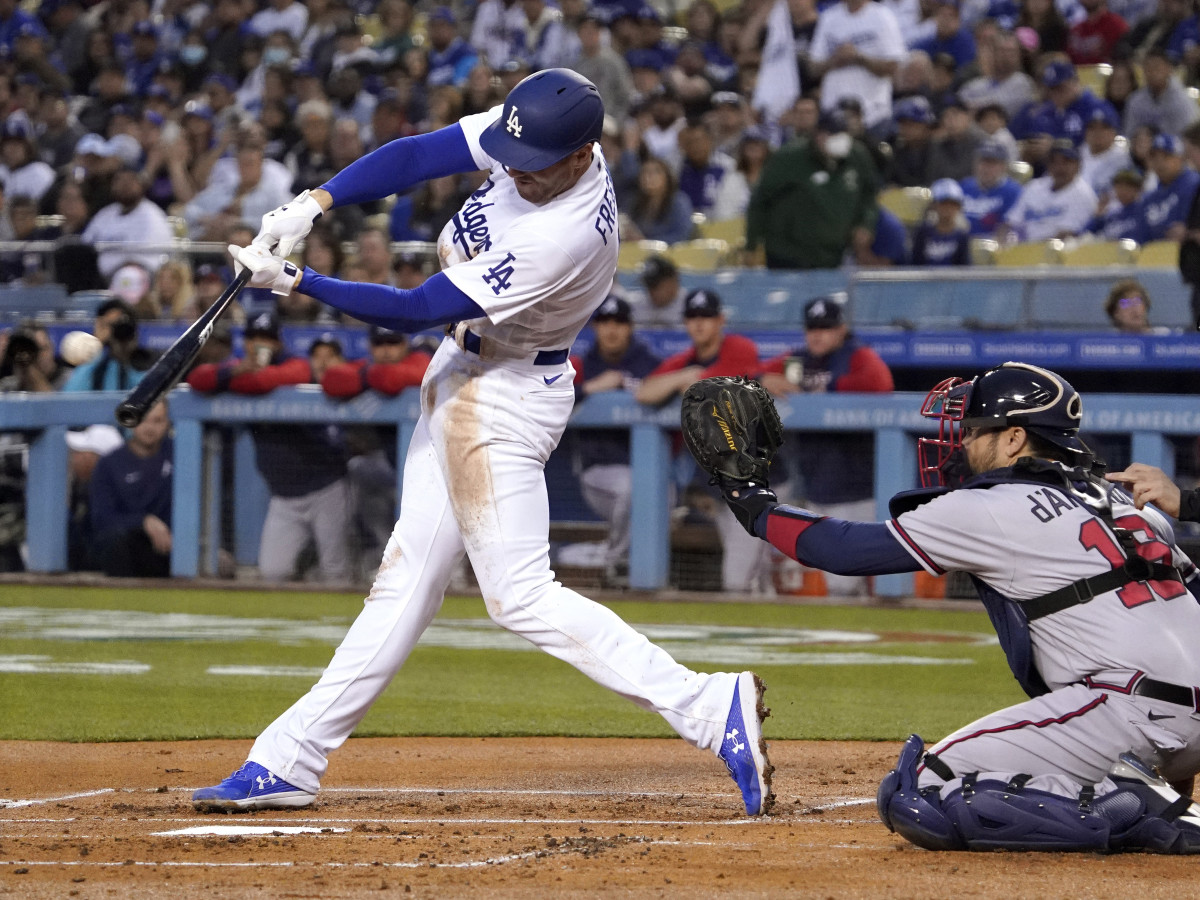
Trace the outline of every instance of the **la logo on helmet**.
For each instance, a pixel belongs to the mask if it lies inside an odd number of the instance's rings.
[[[506,129],[518,139],[521,137],[522,127],[517,116],[518,107],[513,106],[506,121]]]

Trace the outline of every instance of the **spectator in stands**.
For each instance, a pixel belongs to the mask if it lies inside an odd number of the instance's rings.
[[[931,208],[917,228],[913,237],[912,261],[915,266],[969,265],[971,261],[969,244],[970,227],[963,213],[964,194],[960,185],[952,179],[946,178],[935,181],[931,188]]]
[[[933,180],[932,171],[933,130],[937,120],[929,101],[920,95],[899,100],[895,106],[896,135],[892,148],[892,165],[888,181],[892,184],[903,187],[926,186]]]
[[[457,19],[450,7],[440,6],[431,12],[428,18],[427,31],[429,42],[429,71],[426,81],[429,86],[450,85],[458,87],[464,85],[471,70],[479,59],[474,49],[457,33]]]
[[[758,380],[776,397],[785,398],[800,393],[853,392],[886,393],[894,390],[892,373],[875,351],[857,341],[845,319],[845,294],[836,294],[816,298],[806,304],[804,345],[767,362]],[[855,521],[875,519],[874,481],[875,461],[874,437],[870,434],[823,432],[805,435],[794,444],[806,495],[803,505],[821,515]],[[866,580],[862,577],[825,575],[829,593],[838,595],[866,593]]]
[[[1088,231],[1107,241],[1126,239],[1138,240],[1142,232],[1143,215],[1141,198],[1144,176],[1136,168],[1126,168],[1116,173],[1111,182],[1111,198],[1102,211],[1088,224]]]
[[[1049,153],[1048,174],[1027,183],[1022,189],[1018,200],[997,229],[996,236],[1002,241],[1016,240],[1029,242],[1074,237],[1084,230],[1097,209],[1098,200],[1093,190],[1079,175],[1079,150],[1070,139],[1055,140]]]
[[[285,31],[297,44],[302,39],[308,24],[308,8],[297,0],[268,0],[266,6],[254,14],[246,25],[249,30],[265,39],[277,31]]]
[[[358,237],[358,255],[351,265],[357,270],[351,280],[359,282],[393,286],[394,282],[390,244],[387,233],[380,228],[370,227],[363,230]]]
[[[418,251],[406,250],[393,254],[393,270],[395,274],[395,287],[407,290],[412,290],[424,283],[429,277],[431,267],[431,261],[428,256]]]
[[[261,576],[267,581],[281,581],[293,577],[301,554],[310,540],[315,543],[320,573],[327,582],[344,582],[351,572],[346,544],[349,503],[345,451],[340,430],[335,425],[259,426],[253,430],[257,466],[272,493],[262,531],[258,562]],[[245,394],[264,394],[280,386],[320,382],[326,366],[340,359],[340,346],[321,337],[312,343],[309,359],[288,356],[279,338],[279,321],[273,313],[263,313],[248,323],[245,330],[245,357],[220,366],[201,365],[187,377],[192,388],[207,392],[227,390]]]
[[[1131,28],[1121,39],[1114,53],[1116,59],[1130,59],[1141,62],[1153,49],[1164,49],[1180,56],[1187,45],[1194,40],[1195,23],[1192,19],[1192,4],[1186,0],[1159,0],[1152,15],[1144,18]]]
[[[692,204],[686,195],[679,191],[676,177],[663,159],[651,157],[642,162],[630,210],[630,236],[634,239],[659,240],[671,244],[690,239],[693,228]]]
[[[0,282],[8,283],[17,282],[28,285],[45,283],[48,279],[46,259],[42,253],[14,251],[0,255]],[[12,230],[10,240],[22,242],[33,240],[37,229],[37,205],[31,197],[16,195],[4,204]]]
[[[5,121],[0,136],[0,178],[4,183],[6,194],[11,197],[28,196],[38,203],[55,182],[55,171],[39,158],[33,135],[33,125],[24,113],[10,115]]]
[[[1177,57],[1165,49],[1155,47],[1146,54],[1143,61],[1144,84],[1129,96],[1124,115],[1124,132],[1130,135],[1140,127],[1148,126],[1163,134],[1178,135],[1200,117],[1200,109],[1175,75]]]
[[[501,68],[511,59],[515,39],[524,22],[524,12],[517,0],[485,0],[477,6],[471,31],[470,44],[495,69]]]
[[[694,211],[709,214],[716,201],[720,186],[724,180],[735,167],[734,160],[725,154],[715,150],[712,136],[704,125],[698,123],[686,127],[680,132],[679,141],[683,160],[679,175],[679,189],[690,201]]]
[[[1191,286],[1191,301],[1192,313],[1197,329],[1200,329],[1200,191],[1198,191],[1189,209],[1185,223],[1185,230],[1181,240],[1179,259],[1179,269],[1183,281]],[[1188,126],[1183,135],[1185,152],[1189,163],[1193,169],[1200,167],[1200,123]]]
[[[596,85],[604,102],[604,110],[619,122],[623,122],[628,114],[633,100],[634,90],[630,69],[625,59],[606,42],[607,30],[603,21],[603,14],[593,9],[579,25],[580,56],[571,63],[571,67]]]
[[[63,386],[65,392],[109,390],[127,391],[139,383],[152,362],[152,355],[138,344],[138,323],[134,312],[124,300],[113,299],[104,302],[97,309],[93,332],[103,345],[103,349],[94,359],[75,368]]]
[[[1115,284],[1108,294],[1104,308],[1107,315],[1115,328],[1120,332],[1134,334],[1146,334],[1152,331],[1147,317],[1151,306],[1148,291],[1141,283],[1133,279],[1126,279]]]
[[[608,586],[627,586],[632,486],[628,429],[590,430],[578,445],[576,461],[580,472],[580,483],[585,503],[609,526],[602,559]],[[635,393],[642,381],[659,366],[660,360],[640,341],[635,338],[631,306],[616,294],[607,297],[592,318],[593,344],[583,356],[571,357],[575,372],[575,394],[577,403],[592,395],[617,391]]]
[[[641,133],[641,140],[647,152],[652,156],[662,160],[674,171],[678,170],[681,160],[678,138],[679,134],[687,124],[681,105],[673,93],[664,86],[655,90],[648,99],[645,113],[638,116]]]
[[[956,98],[942,108],[939,133],[933,142],[929,158],[929,171],[933,179],[949,178],[959,180],[968,177],[973,171],[975,153],[984,138],[972,128],[972,117],[965,104]]]
[[[1132,163],[1124,142],[1117,143],[1119,121],[1115,111],[1108,107],[1101,107],[1094,110],[1086,126],[1084,143],[1081,148],[1081,174],[1102,201],[1106,201],[1111,192],[1112,180],[1117,172],[1131,167]]]
[[[171,426],[166,401],[159,401],[130,433],[123,446],[100,458],[94,469],[89,486],[89,509],[91,524],[92,557],[108,576],[162,578],[170,576],[173,447],[169,434]]]
[[[1081,85],[1074,66],[1066,60],[1054,59],[1042,66],[1040,72],[1041,82],[1045,88],[1046,100],[1029,104],[1013,120],[1009,128],[1018,140],[1029,142],[1040,136],[1047,136],[1051,139],[1069,139],[1077,146],[1083,141],[1085,128],[1097,108],[1106,108],[1107,102],[1097,97]]]
[[[1031,29],[1037,38],[1034,48],[1039,54],[1061,53],[1066,51],[1069,28],[1054,0],[1025,0],[1021,4],[1021,10],[1016,20],[1014,31],[1019,33],[1018,29]]]
[[[964,69],[975,62],[977,54],[975,39],[970,29],[963,26],[958,4],[959,0],[934,0],[931,18],[934,26],[933,34],[912,44],[912,49],[926,52],[933,60],[938,54],[945,53],[953,57],[957,68]]]
[[[111,189],[113,202],[96,212],[82,233],[82,239],[89,243],[117,242],[127,246],[116,249],[105,249],[98,253],[99,272],[106,278],[110,278],[117,269],[128,262],[136,262],[153,274],[165,260],[166,246],[173,241],[174,235],[163,210],[145,198],[143,182],[137,170],[131,166],[121,166],[113,176]],[[157,250],[140,252],[135,249],[140,245],[157,245]]]
[[[1187,229],[1186,222],[1200,183],[1200,173],[1189,167],[1184,157],[1184,141],[1175,135],[1163,133],[1155,137],[1149,157],[1151,169],[1157,177],[1159,184],[1142,198],[1142,224],[1140,239],[1143,243],[1162,240],[1182,241]]]
[[[764,250],[767,267],[788,269],[837,268],[848,249],[859,255],[870,252],[877,216],[876,196],[880,179],[867,151],[848,135],[843,118],[836,114],[822,114],[815,142],[786,145],[769,159],[753,192],[747,212],[747,252],[752,260],[760,246]]]
[[[1128,23],[1120,16],[1109,10],[1107,0],[1079,0],[1079,4],[1086,13],[1086,17],[1072,25],[1069,31],[1066,50],[1071,62],[1077,65],[1091,65],[1109,62],[1118,43],[1129,29]]]
[[[660,406],[679,397],[694,382],[702,378],[724,375],[752,376],[759,371],[758,351],[753,341],[746,337],[725,332],[725,318],[719,296],[711,290],[699,289],[690,292],[685,300],[684,321],[692,347],[665,360],[645,378],[635,392],[636,399],[643,404]],[[770,555],[762,553],[737,533],[744,531],[723,504],[718,504],[716,523],[723,547],[722,580],[725,591],[774,593],[770,572]]]
[[[37,145],[39,157],[53,169],[57,170],[70,163],[76,146],[85,133],[70,106],[71,95],[65,91],[42,88],[35,126],[38,131]]]
[[[161,317],[177,321],[182,320],[190,321],[194,318],[192,314],[194,299],[194,290],[192,269],[189,263],[182,259],[171,259],[162,265],[154,276],[153,285],[148,301],[156,318]]]
[[[911,237],[908,227],[893,213],[880,205],[872,243],[868,250],[859,254],[855,261],[858,265],[883,267],[908,265],[911,261]]]
[[[751,194],[771,153],[771,148],[765,133],[759,126],[745,129],[736,151],[736,168],[725,175],[720,184],[713,207],[707,213],[712,221],[723,221],[745,217]]]
[[[427,180],[413,193],[398,197],[389,215],[389,228],[392,241],[412,241],[435,242],[444,227],[458,212],[468,194],[461,189],[459,176],[451,175]]]
[[[528,64],[533,71],[569,65],[578,51],[578,41],[563,22],[562,11],[556,6],[551,6],[543,0],[519,0],[524,16],[520,29],[515,36],[514,56]]]
[[[329,103],[322,99],[312,99],[302,103],[296,108],[295,117],[300,133],[300,140],[289,149],[283,161],[293,176],[293,188],[300,184],[323,183],[335,173],[330,160],[330,142],[333,120],[333,111]]]
[[[184,208],[183,213],[193,237],[220,241],[232,225],[243,221],[256,222],[266,213],[293,198],[291,173],[279,162],[265,159],[266,138],[262,128],[255,123],[243,127],[237,135],[235,155],[232,160],[222,160],[215,166],[206,186]]]
[[[669,258],[659,255],[651,255],[643,261],[640,271],[640,280],[644,288],[644,292],[635,293],[631,300],[634,320],[639,327],[656,327],[677,328],[683,324],[684,304],[687,293],[681,282],[678,269]]]
[[[1130,60],[1115,59],[1112,63],[1112,71],[1105,83],[1104,98],[1117,112],[1122,119],[1130,97],[1138,88],[1138,76],[1133,64]]]
[[[825,113],[835,109],[844,96],[857,96],[863,104],[864,121],[870,131],[887,127],[892,109],[892,77],[907,51],[896,17],[887,6],[868,0],[841,0],[821,13],[810,47],[809,60],[811,73],[821,78],[821,107]]]

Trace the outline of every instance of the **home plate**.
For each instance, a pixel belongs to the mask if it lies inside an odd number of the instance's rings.
[[[283,826],[204,825],[153,833],[153,836],[257,836],[336,833],[348,832],[352,829],[340,827]]]

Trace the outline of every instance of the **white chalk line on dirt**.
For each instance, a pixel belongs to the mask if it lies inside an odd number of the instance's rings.
[[[439,868],[477,868],[524,860],[577,853],[584,848],[572,846],[565,846],[480,859],[449,862],[425,861],[318,862],[294,861],[259,862],[169,861],[149,861],[129,860],[125,861],[43,860],[34,861],[16,860],[0,860],[0,866],[57,866],[113,868],[127,867],[172,868],[393,868],[414,869]],[[633,840],[626,842],[632,846],[711,846],[713,842],[695,842],[664,840]]]
[[[57,802],[100,795],[114,792],[114,788],[103,788],[95,790],[73,793],[56,797],[20,800],[0,799],[0,809],[12,809]]]

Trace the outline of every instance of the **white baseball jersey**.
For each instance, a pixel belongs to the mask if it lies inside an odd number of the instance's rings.
[[[1019,601],[1039,597],[1075,582],[1107,571],[1122,563],[1125,556],[1111,529],[1065,490],[1025,482],[949,492],[887,524],[924,568],[935,575],[951,569],[971,572],[1004,596]],[[1051,689],[1082,681],[1083,677],[1106,671],[1140,671],[1160,680],[1188,686],[1200,684],[1200,606],[1180,582],[1155,582],[1150,589],[1135,583],[1099,596],[1092,601],[1033,621],[1030,627],[1036,662],[1044,680]],[[1138,511],[1115,491],[1114,522],[1135,534],[1145,558],[1194,570],[1189,560],[1175,546],[1170,525],[1153,509]]]
[[[1006,217],[1006,223],[1016,230],[1023,241],[1039,241],[1048,240],[1063,232],[1078,233],[1083,231],[1097,210],[1098,200],[1096,194],[1082,177],[1077,177],[1059,191],[1053,190],[1051,176],[1044,176],[1030,182],[1024,187],[1018,200]]]
[[[593,144],[594,161],[574,187],[539,206],[522,198],[501,164],[490,158],[480,147],[479,138],[485,128],[502,115],[502,106],[461,119],[460,124],[476,163],[491,174],[444,227],[438,239],[439,259],[447,277],[486,312],[489,318],[472,321],[468,326],[483,338],[519,353],[569,348],[609,291],[615,271],[618,251],[615,192],[598,144]]]
[[[817,63],[827,62],[841,44],[853,44],[865,57],[900,61],[906,56],[907,50],[898,21],[891,10],[877,2],[868,2],[855,13],[851,13],[843,2],[832,6],[821,13],[810,47],[810,58]],[[863,66],[848,66],[827,71],[821,83],[821,103],[823,110],[835,109],[842,98],[855,97],[861,101],[865,125],[872,127],[891,116],[892,98],[892,79],[887,77],[876,76]]]

